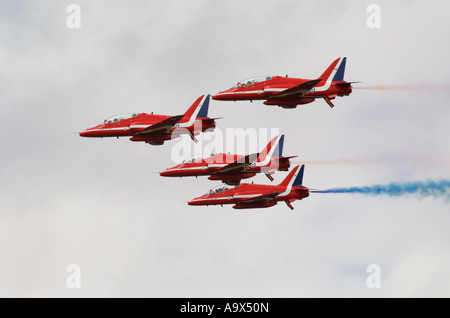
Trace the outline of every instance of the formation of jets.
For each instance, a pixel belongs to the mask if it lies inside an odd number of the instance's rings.
[[[294,167],[279,185],[265,185],[250,183],[241,183],[241,180],[253,177],[258,173],[264,173],[272,183],[273,179],[272,175],[277,171],[289,171],[291,164],[290,160],[296,156],[283,157],[284,135],[274,137],[259,153],[243,154],[217,153],[207,157],[197,157],[185,160],[179,164],[160,172],[160,176],[169,177],[188,177],[208,176],[208,180],[220,180],[225,184],[212,189],[207,193],[188,202],[190,206],[232,204],[235,209],[263,208],[273,206],[283,200],[289,208],[293,209],[292,202],[309,196],[309,189],[303,185],[304,165]],[[339,96],[348,96],[352,91],[351,82],[344,81],[346,58],[337,58],[318,79],[304,79],[275,76],[255,77],[239,82],[234,87],[211,96],[215,100],[229,101],[248,100],[264,100],[264,105],[275,105],[284,108],[294,108],[300,105],[309,103],[322,98],[330,107],[334,107],[332,100]],[[216,118],[208,118],[210,95],[202,95],[190,106],[184,114],[175,116],[140,113],[123,114],[106,119],[100,124],[79,133],[83,137],[128,137],[132,141],[139,141],[154,145],[163,145],[165,141],[187,135],[196,142],[196,135],[216,127]]]

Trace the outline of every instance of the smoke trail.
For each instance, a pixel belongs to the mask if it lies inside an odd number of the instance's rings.
[[[450,88],[450,83],[445,83],[441,84],[435,83],[418,83],[416,84],[411,84],[389,85],[380,85],[357,87],[352,87],[355,89],[380,90],[432,90],[436,91],[449,90]]]
[[[309,161],[301,162],[305,164],[330,165],[347,165],[345,164],[352,165],[358,165],[363,164],[368,160],[351,159],[339,158],[341,159],[327,160],[321,160]]]
[[[355,89],[359,89],[378,90],[412,90],[417,89],[417,87],[410,85],[377,85],[379,86],[375,86],[357,87],[352,87]]]
[[[387,185],[376,185],[361,187],[337,188],[322,190],[312,190],[309,192],[318,193],[356,193],[375,196],[382,195],[395,196],[414,195],[420,198],[430,197],[443,198],[448,201],[450,201],[450,180],[444,180],[434,181],[430,180],[425,182],[421,181],[400,183],[391,183]]]

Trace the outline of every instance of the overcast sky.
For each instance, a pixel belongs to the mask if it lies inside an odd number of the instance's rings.
[[[442,198],[393,197],[340,194],[316,194],[295,203],[293,212],[284,203],[268,209],[238,211],[227,207],[190,207],[185,202],[220,184],[203,178],[165,179],[156,173],[172,165],[171,150],[177,141],[169,141],[163,146],[152,146],[123,139],[89,139],[79,137],[77,133],[113,115],[131,112],[152,112],[170,115],[182,114],[200,95],[228,89],[241,79],[268,74],[316,79],[336,57],[347,56],[346,80],[362,82],[354,86],[393,85],[413,86],[407,90],[355,90],[350,97],[336,98],[334,110],[321,100],[292,110],[266,106],[261,102],[210,102],[210,116],[222,117],[217,128],[274,128],[285,134],[285,155],[299,155],[298,162],[346,159],[359,160],[359,164],[306,165],[304,185],[318,189],[432,179],[450,179],[449,35],[448,1],[376,1],[381,9],[381,29],[367,28],[369,1],[203,1],[8,1],[0,3],[0,104],[1,109],[0,256],[0,297],[437,297],[450,297],[449,201]],[[81,269],[81,289],[71,289],[66,286],[68,264],[78,264]],[[73,2],[81,7],[81,28],[68,29],[66,8]],[[381,267],[381,289],[367,288],[367,266],[374,263]],[[265,176],[255,176],[255,183],[271,183]],[[288,173],[277,172],[274,183],[280,182]]]

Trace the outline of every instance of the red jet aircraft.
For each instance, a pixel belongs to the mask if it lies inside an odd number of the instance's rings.
[[[188,202],[189,205],[213,205],[234,204],[233,208],[238,209],[263,208],[274,206],[280,201],[284,201],[291,210],[294,209],[291,203],[309,196],[309,189],[302,185],[304,169],[304,165],[301,168],[297,165],[279,185],[261,185],[244,183],[237,187],[231,188],[225,185],[212,189],[204,195]]]
[[[236,101],[237,100],[265,100],[264,105],[274,105],[286,108],[296,108],[297,105],[310,103],[318,98],[322,98],[327,102],[330,107],[334,107],[331,100],[338,96],[348,96],[352,91],[351,82],[344,81],[344,76],[346,61],[346,57],[335,60],[318,79],[312,80],[277,76],[254,77],[238,83],[232,88],[212,96],[214,100]]]
[[[172,116],[141,113],[118,115],[105,120],[103,123],[79,133],[83,137],[124,137],[129,136],[131,141],[142,141],[152,145],[161,145],[167,140],[178,138],[183,134],[188,134],[196,142],[195,135],[206,130],[215,128],[215,118],[207,118],[210,95],[201,95],[189,108],[184,115]]]
[[[241,180],[252,177],[261,172],[265,173],[268,178],[273,182],[272,174],[276,171],[288,171],[290,166],[290,159],[296,156],[286,157],[282,156],[284,140],[284,135],[274,137],[260,153],[252,154],[246,156],[242,155],[218,153],[206,158],[202,157],[195,157],[189,160],[185,160],[180,164],[167,169],[159,174],[162,176],[173,177],[202,176],[209,175],[209,180],[220,180],[229,185],[239,185]]]

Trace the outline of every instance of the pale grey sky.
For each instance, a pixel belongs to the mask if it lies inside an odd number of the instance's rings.
[[[189,207],[185,202],[217,185],[204,178],[182,179],[161,178],[156,172],[171,166],[171,141],[159,148],[122,139],[84,139],[73,133],[94,125],[113,114],[132,112],[152,112],[171,115],[182,113],[200,95],[225,90],[244,78],[265,74],[315,78],[337,57],[348,56],[345,80],[362,82],[359,86],[425,84],[423,89],[399,90],[354,90],[351,96],[337,99],[332,110],[322,100],[290,110],[264,106],[261,102],[210,102],[210,116],[221,117],[219,128],[237,127],[277,128],[286,135],[285,154],[299,155],[298,161],[356,159],[366,162],[358,165],[306,165],[304,184],[312,188],[370,185],[404,181],[450,178],[449,107],[450,61],[448,3],[444,1],[377,1],[381,9],[381,29],[370,29],[366,26],[368,1],[219,1],[168,1],[3,1],[0,5],[0,100],[3,122],[1,128],[0,296],[7,297],[324,297],[404,297],[429,296],[446,297],[450,296],[449,203],[442,199],[429,198],[315,194],[294,204],[294,212],[281,204],[269,209],[237,211],[229,207]],[[81,6],[81,29],[66,28],[67,6],[73,2]],[[81,289],[66,288],[67,265],[78,264],[81,268]],[[381,268],[381,289],[366,288],[367,265],[378,264]],[[287,173],[275,174],[275,183],[283,179]],[[263,175],[251,181],[270,183]]]

